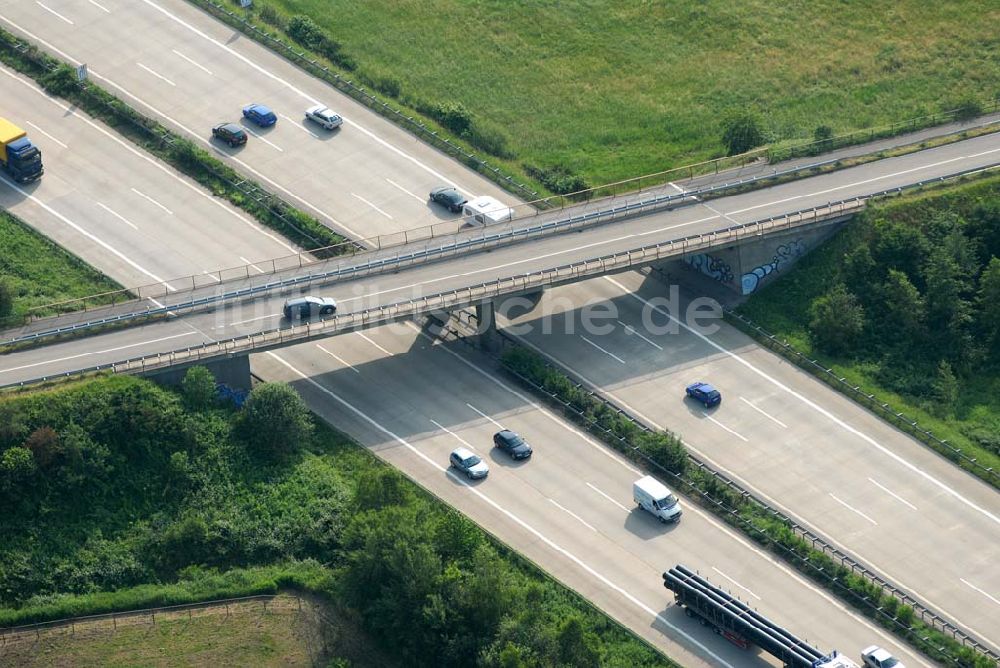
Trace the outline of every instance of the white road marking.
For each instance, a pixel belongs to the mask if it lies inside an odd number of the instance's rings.
[[[283,149],[274,143],[269,140],[258,132],[247,126],[243,126],[244,130],[266,144],[279,151],[279,152],[283,152]]]
[[[630,509],[613,498],[592,484],[587,481],[586,485],[599,494],[623,510],[623,511],[630,512]]]
[[[962,582],[971,588],[987,597],[993,602],[998,605],[1000,605],[1000,600],[981,589],[963,578],[959,578]]]
[[[153,70],[147,66],[140,62],[135,62],[139,67],[145,70],[154,76],[162,80],[172,86],[177,87],[175,83],[169,79]]]
[[[695,331],[659,306],[651,303],[628,289],[613,278],[606,276],[605,279],[615,285],[624,292],[647,306],[663,314],[716,350],[724,354],[811,408],[848,432],[857,436],[899,464],[920,476],[957,500],[1000,525],[1000,517],[974,503],[936,478],[880,444],[871,437],[850,425],[813,401],[767,374],[749,362],[700,333]]]
[[[363,202],[376,211],[385,217],[391,220],[394,218],[391,215],[384,211],[373,203],[366,199],[352,192],[351,195],[357,199]]]
[[[715,215],[681,223],[675,224],[664,227],[637,233],[635,236],[644,236],[663,232],[691,225],[705,222],[719,218],[719,215]]]
[[[787,425],[782,422],[761,409],[757,406],[745,398],[741,396],[739,398],[753,409],[766,417],[782,427],[787,429]]]
[[[553,499],[549,498],[548,500],[554,505],[561,510],[572,517],[592,531],[597,532],[596,528],[588,523],[579,516],[574,513],[561,505]]]
[[[448,469],[440,465],[410,443],[385,427],[359,409],[296,368],[272,351],[265,352],[286,367],[303,380],[333,399],[341,405],[378,430],[407,449],[427,464],[465,487],[471,493],[486,503],[496,511],[507,517],[554,551],[568,559],[596,580],[624,598],[643,612],[654,618],[723,666],[735,668],[706,646],[659,614],[653,607],[645,604],[622,587],[616,584],[517,516],[493,500],[479,489],[474,487]]]
[[[145,194],[133,187],[131,190],[138,195],[144,198],[158,207],[167,213],[173,216],[173,212],[165,206],[150,196]]]
[[[97,202],[98,207],[99,206],[118,219],[131,227],[136,230],[138,229],[136,225],[131,222],[101,202]]]
[[[279,313],[277,314],[270,314],[239,321],[235,321],[213,327],[213,329],[224,329],[229,327],[233,327],[238,325],[261,320],[279,317],[283,315]]]
[[[761,597],[756,594],[751,590],[741,584],[717,568],[713,566],[712,569],[717,573],[741,589],[742,589],[758,600],[761,600]]]
[[[625,323],[620,320],[616,321],[625,329],[628,334],[633,334],[637,336],[649,344],[657,349],[662,351],[663,349],[661,346],[651,340],[640,333],[634,328],[632,326]]]
[[[505,428],[501,424],[489,415],[467,402],[466,401],[466,406],[478,414],[492,423],[500,429],[502,430]]]
[[[387,182],[419,202],[424,203],[426,200],[416,195],[407,189],[397,183],[391,179],[387,178],[386,179]]]
[[[185,332],[180,334],[172,335],[152,340],[135,343],[99,351],[91,351],[61,358],[50,359],[34,363],[6,369],[0,369],[0,373],[4,373],[26,369],[94,355],[99,355],[135,347],[157,343],[168,340],[191,335],[196,332]]]
[[[702,203],[703,206],[714,213],[728,220],[734,224],[739,224],[739,222],[733,218],[728,214],[721,211],[713,207],[706,203]]]
[[[8,186],[24,197],[31,200],[52,215],[82,235],[86,237],[131,266],[138,271],[152,278],[154,282],[163,284],[169,291],[175,291],[175,288],[158,276],[147,270],[95,235],[87,231],[33,195],[5,179],[0,179],[0,183]]]
[[[362,338],[385,354],[389,356],[394,356],[391,352],[370,338],[360,331],[356,331],[355,334]]]
[[[351,370],[360,375],[360,371],[340,357],[331,351],[325,348],[321,344],[316,344],[316,347],[342,364],[347,368]]]
[[[747,438],[730,428],[720,422],[704,411],[702,411],[702,415],[710,421],[731,434],[739,438],[744,442],[748,442]]]
[[[91,4],[97,7],[107,13],[111,13],[110,10],[105,7],[94,0],[88,0]]]
[[[907,501],[889,489],[879,483],[875,480],[869,476],[869,481],[871,482],[882,490],[896,499],[909,507],[914,510],[918,510],[916,506]]]
[[[473,445],[460,436],[454,432],[445,427],[436,421],[432,419],[429,421],[439,429],[445,432],[453,437],[458,441],[473,451],[477,450]]]
[[[317,139],[321,139],[321,137],[304,126],[300,123],[298,119],[295,119],[284,114],[278,114],[283,118],[284,118],[294,127],[304,132]]]
[[[298,253],[297,249],[287,243],[283,239],[258,225],[204,190],[185,179],[152,158],[147,154],[141,152],[127,142],[51,96],[32,84],[1,68],[0,73],[5,74],[61,109],[67,114],[82,121],[137,157],[145,161],[205,200],[220,208],[257,232],[269,238],[279,245],[293,253]],[[79,63],[64,53],[15,24],[0,14],[0,19],[34,39],[41,42],[67,59]],[[95,74],[99,78],[115,85],[106,79]]]
[[[879,524],[866,514],[851,506],[832,493],[829,493],[829,496],[842,505],[846,508],[857,514],[876,526]]]
[[[29,125],[37,131],[65,149],[69,147],[67,145],[50,134],[41,128],[30,121],[25,120],[25,123]]]
[[[676,189],[679,193],[683,194],[687,192],[685,189],[677,185],[673,182],[669,182],[668,184],[672,187]]]
[[[217,282],[221,282],[221,278],[218,276],[207,271],[208,270],[204,270],[203,269],[202,274],[208,276],[212,278]]]
[[[247,265],[253,268],[261,274],[266,273],[256,265],[244,257],[239,255],[239,259]]]
[[[63,21],[71,25],[75,25],[74,22],[69,19],[61,14],[50,8],[41,2],[36,0],[36,4],[40,6],[40,7],[54,15]]]
[[[621,358],[602,347],[592,341],[583,335],[579,335],[581,339],[593,347],[611,357],[623,365],[627,363]]]
[[[173,53],[185,60],[189,63],[200,69],[209,75],[212,75],[212,72],[202,65],[179,51],[175,49],[172,49]]]

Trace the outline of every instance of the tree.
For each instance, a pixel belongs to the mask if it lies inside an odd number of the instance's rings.
[[[943,360],[939,363],[936,376],[932,386],[932,395],[935,402],[934,411],[942,416],[951,414],[956,406],[958,399],[959,385],[951,366],[947,361]]]
[[[813,301],[810,307],[810,334],[818,346],[827,352],[836,355],[844,354],[850,351],[864,330],[865,324],[865,316],[864,309],[842,283],[837,283],[828,292]]]
[[[24,447],[31,451],[38,467],[42,469],[48,469],[61,458],[62,450],[59,435],[52,427],[42,426],[31,433],[24,443]]]
[[[216,399],[215,376],[204,366],[194,366],[187,371],[182,381],[182,393],[186,404],[190,409],[197,410],[208,408],[214,404]]]
[[[310,412],[301,398],[291,387],[283,383],[264,383],[253,389],[246,401],[240,423],[240,430],[245,441],[254,449],[260,453],[269,456],[282,457],[295,451],[311,442],[314,428]]]
[[[736,155],[744,153],[765,143],[764,135],[757,116],[747,113],[739,113],[726,120],[723,126],[722,140],[727,150],[727,155]]]
[[[557,636],[560,649],[560,659],[563,664],[576,667],[599,666],[599,655],[596,649],[593,634],[585,633],[580,618],[575,615],[565,620],[561,626]]]
[[[977,301],[978,313],[978,323],[986,340],[990,344],[988,349],[993,351],[993,356],[1000,358],[1000,258],[993,257],[980,276]]]
[[[6,277],[0,277],[0,318],[5,318],[11,315],[13,311],[14,297],[14,291],[10,280]]]
[[[406,505],[412,496],[403,476],[395,470],[387,467],[378,467],[377,469],[363,472],[359,478],[354,495],[354,502],[359,509],[366,510],[376,510],[388,506]]]
[[[947,249],[940,247],[932,251],[924,269],[927,286],[925,296],[926,301],[927,325],[929,331],[935,334],[936,344],[946,357],[953,360],[961,358],[968,350],[970,345],[968,328],[971,323],[971,305],[964,296],[968,289],[967,278],[962,268]]]
[[[6,485],[13,487],[26,480],[35,472],[36,466],[31,451],[22,447],[11,447],[4,451],[0,459],[0,479]]]
[[[886,340],[898,347],[907,346],[913,342],[922,340],[924,336],[924,301],[916,287],[912,284],[906,274],[890,268],[887,279],[881,288],[882,308],[882,326],[886,335]]]

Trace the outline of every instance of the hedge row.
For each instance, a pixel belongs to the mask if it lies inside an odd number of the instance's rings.
[[[648,430],[634,419],[573,381],[563,373],[549,365],[541,355],[520,346],[507,348],[501,359],[502,366],[523,384],[562,408],[565,415],[599,437],[607,444],[635,461],[656,467],[669,476],[677,486],[729,524],[741,530],[757,543],[776,552],[813,580],[823,585],[872,619],[936,661],[965,668],[987,668],[997,666],[992,659],[918,619],[913,609],[875,583],[833,559],[796,533],[790,521],[728,483],[688,455],[679,437],[671,433]]]
[[[344,237],[332,231],[316,219],[298,210],[243,176],[190,140],[178,136],[89,80],[82,83],[77,80],[75,69],[31,45],[24,44],[11,34],[0,28],[0,60],[8,66],[33,79],[46,91],[69,101],[89,114],[102,120],[135,143],[201,184],[215,195],[221,197],[250,214],[263,225],[273,229],[307,250],[325,248],[324,255],[353,252],[354,248]]]

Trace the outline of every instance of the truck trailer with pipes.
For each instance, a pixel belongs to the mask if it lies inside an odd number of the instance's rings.
[[[781,660],[785,668],[859,668],[858,664],[837,652],[824,653],[799,639],[787,630],[777,625],[725,591],[713,585],[704,578],[685,566],[679,564],[663,574],[664,586],[674,592],[676,603],[684,608],[686,614],[698,620],[735,644],[744,648],[754,645]]]

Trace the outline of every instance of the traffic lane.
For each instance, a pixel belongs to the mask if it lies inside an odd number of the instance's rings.
[[[805,522],[933,606],[987,638],[995,635],[995,611],[981,604],[993,602],[962,581],[971,577],[981,578],[988,593],[997,572],[988,566],[997,558],[995,493],[977,488],[982,485],[956,470],[920,446],[850,403],[791,368],[789,364],[755,348],[750,340],[726,326],[710,338],[727,350],[736,351],[764,373],[751,371],[682,329],[678,334],[656,337],[665,351],[638,358],[629,357],[622,334],[592,337],[605,351],[589,350],[560,322],[550,328],[560,336],[527,335],[528,340],[606,392],[616,401],[656,425],[679,432],[697,453],[777,506]],[[642,304],[634,297],[625,295],[615,282],[647,299],[662,295],[667,286],[636,274],[624,274],[609,280],[589,281],[570,288],[547,291],[545,299],[568,301],[560,292],[573,290],[575,303],[607,299],[622,320],[641,328]],[[685,384],[705,379],[720,387],[725,397],[721,406],[707,411],[682,396]],[[885,494],[876,507],[851,502],[858,487],[877,489]],[[909,497],[928,499],[918,522],[900,500]],[[894,442],[910,467],[882,453],[884,442]],[[811,398],[829,414],[825,416],[781,387]],[[968,487],[988,493],[965,497]],[[617,363],[609,356],[616,354],[628,364]],[[962,491],[959,499],[947,490]],[[929,571],[941,575],[928,579]]]
[[[579,473],[567,479],[558,472],[563,463],[541,455],[523,466],[494,469],[486,481],[475,484],[477,490],[489,489],[501,508],[527,514],[544,510],[535,521],[553,523],[542,533],[564,536],[564,541],[580,541],[579,553],[585,554],[606,569],[625,570],[620,576],[649,591],[650,596],[660,599],[665,595],[660,575],[668,562],[700,563],[708,555],[727,555],[712,559],[712,566],[737,582],[760,582],[754,593],[766,601],[756,606],[777,619],[790,618],[809,620],[809,629],[826,629],[826,633],[809,633],[810,638],[841,640],[842,649],[846,642],[870,642],[875,632],[869,628],[858,633],[843,628],[830,612],[819,608],[831,603],[812,589],[803,594],[793,590],[788,600],[784,600],[790,572],[772,579],[773,591],[766,589],[769,579],[757,570],[771,571],[773,566],[769,558],[693,507],[678,526],[666,529],[650,518],[627,507],[629,489],[636,474],[627,466],[608,466],[605,453],[598,453],[575,438],[567,439],[560,426],[546,438],[548,418],[526,424],[528,412],[522,411],[504,421],[524,433],[534,433],[538,454],[546,455],[540,444],[547,441],[560,442],[560,449],[574,449],[566,454],[592,466],[589,475]],[[430,390],[445,387],[437,383],[418,396],[427,406],[422,410],[401,409],[399,413],[416,422],[409,430],[400,424],[402,417],[385,426],[395,435],[408,431],[413,434],[407,441],[424,455],[436,451],[424,449],[426,414],[439,412],[442,406],[460,405],[470,396],[464,387],[451,400]],[[379,373],[380,377],[391,379],[390,385],[405,383],[414,356],[437,355],[428,368],[437,370],[439,375],[453,378],[469,372],[449,363],[445,352],[437,348],[419,350],[412,348],[406,359],[395,363],[391,358],[354,367],[376,387],[374,365],[391,365],[391,369]],[[384,399],[378,389],[369,389],[372,405],[367,404],[364,394],[358,395],[354,386],[339,386],[338,379],[356,380],[358,374],[348,373],[340,365],[338,373],[326,376],[317,368],[305,369],[313,382],[319,382],[365,411],[381,412]],[[395,458],[411,451],[382,433],[376,435],[378,453],[412,473],[405,463],[398,463]],[[541,483],[551,481],[545,489],[533,483],[529,489],[541,489],[542,497],[534,500],[528,496],[529,490],[519,486],[507,493],[512,478],[522,478],[526,472],[543,472]],[[471,443],[479,439],[467,431],[470,427],[484,434],[490,430],[467,423],[467,411],[458,410],[456,424],[438,421]],[[440,475],[422,477],[418,470],[415,474],[437,494],[443,481]],[[585,485],[588,481],[608,477],[617,479],[595,485],[618,502],[614,503]],[[454,441],[447,440],[437,445],[436,455],[442,462]],[[423,366],[413,370],[413,383],[427,375]],[[276,354],[286,360],[300,348],[282,350]],[[255,356],[255,370],[260,373],[261,359],[266,366],[268,356]],[[601,542],[607,538],[614,544],[614,550],[606,554]],[[489,397],[475,397],[476,405],[491,406]],[[736,541],[737,547],[719,545],[718,540]],[[346,360],[351,353],[340,350],[337,354]],[[455,500],[464,511],[468,508],[468,501],[463,502]],[[635,578],[636,566],[643,567],[643,574]],[[312,383],[306,380],[302,390],[307,393]],[[352,348],[359,342],[344,336]],[[562,508],[544,500],[555,499]],[[390,350],[381,337],[375,340]],[[346,424],[338,418],[331,420],[336,424]],[[455,485],[448,481],[444,491]],[[878,639],[882,643],[892,644],[888,639]],[[502,404],[498,408],[503,412],[508,407]],[[616,550],[624,550],[629,554],[618,554]],[[382,445],[389,439],[394,445]],[[716,582],[722,578],[713,572]],[[819,602],[809,599],[819,595]],[[567,514],[569,508],[577,517]]]
[[[42,148],[47,174],[37,182],[18,185],[5,180],[6,188],[0,188],[5,208],[31,221],[36,227],[127,286],[151,284],[158,278],[168,280],[183,271],[196,272],[215,268],[220,257],[229,257],[230,264],[240,264],[242,256],[257,259],[262,255],[293,252],[295,248],[228,205],[204,192],[196,183],[181,177],[101,124],[40,90],[34,83],[5,68],[0,68],[0,80],[7,81],[20,93],[7,97],[5,113],[23,121],[31,137]],[[220,232],[232,237],[225,244],[219,241]]]
[[[194,8],[175,2],[162,3],[138,2],[118,10],[97,25],[77,26],[71,33],[49,41],[48,19],[37,5],[5,8],[2,15],[77,61],[89,62],[92,72],[105,76],[149,105],[172,126],[175,121],[193,135],[204,138],[220,114],[231,108],[232,120],[239,118],[240,107],[251,101],[268,103],[279,112],[295,118],[317,100],[331,106],[348,120],[327,142],[318,142],[290,127],[281,141],[297,145],[295,134],[311,142],[308,151],[291,151],[280,143],[285,168],[304,161],[313,165],[316,174],[329,164],[332,154],[311,156],[319,143],[349,147],[356,143],[380,172],[372,175],[351,169],[338,174],[338,180],[359,191],[365,185],[412,169],[425,175],[422,191],[443,183],[457,183],[464,191],[510,199],[508,195],[469,169],[456,164],[331,87],[318,82],[244,37],[232,40],[233,31]],[[314,205],[321,211],[337,212],[341,206],[351,206],[349,193],[320,192]],[[208,70],[219,85],[206,90],[204,81],[209,75],[176,55],[175,50]],[[381,226],[377,212],[369,217],[377,232],[398,230],[400,223]],[[418,207],[401,212],[399,217],[420,216],[426,212]],[[122,48],[135,57],[127,62],[116,55]],[[135,65],[139,61],[171,83]],[[253,168],[252,162],[243,160],[243,169]],[[107,44],[116,44],[116,51],[107,50]],[[354,154],[354,147],[338,153]],[[186,84],[188,70],[194,81]],[[153,41],[142,36],[155,34]],[[280,173],[270,175],[280,181]]]

